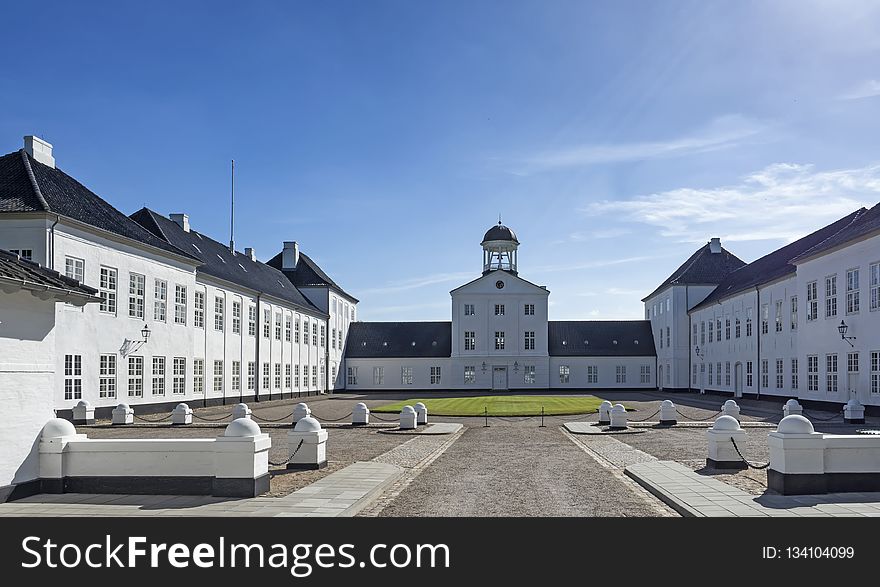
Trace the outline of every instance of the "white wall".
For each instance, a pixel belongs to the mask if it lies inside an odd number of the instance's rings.
[[[624,357],[551,357],[549,379],[550,389],[597,389],[608,390],[616,388],[626,389],[633,388],[654,388],[656,384],[655,357]],[[594,366],[598,368],[598,383],[588,383],[588,366]],[[560,377],[560,366],[569,366],[569,384],[562,383]],[[617,384],[617,366],[625,367],[625,381]],[[645,383],[641,382],[640,371],[643,366],[648,368],[650,372]]]

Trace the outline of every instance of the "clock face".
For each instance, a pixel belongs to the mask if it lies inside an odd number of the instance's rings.
[[[504,286],[504,282],[500,280],[497,280],[495,286],[497,287],[495,288],[502,289]]]

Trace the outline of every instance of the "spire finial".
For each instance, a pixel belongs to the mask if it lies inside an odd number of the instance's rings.
[[[499,217],[498,224],[500,227],[502,224],[502,217],[501,213],[499,213]]]

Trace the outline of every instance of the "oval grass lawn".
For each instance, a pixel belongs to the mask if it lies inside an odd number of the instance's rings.
[[[501,396],[461,397],[420,399],[416,398],[370,408],[372,412],[385,413],[398,413],[403,406],[421,402],[426,405],[429,415],[446,416],[483,416],[486,409],[489,416],[522,416],[541,415],[543,406],[545,415],[571,415],[592,413],[596,412],[602,400],[593,396]]]

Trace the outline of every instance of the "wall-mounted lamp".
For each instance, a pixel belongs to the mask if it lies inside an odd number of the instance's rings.
[[[848,331],[848,326],[842,319],[840,324],[837,328],[841,336],[842,340],[846,341],[851,347],[855,347],[851,340],[856,340],[856,337],[852,336],[846,336],[846,332]]]
[[[487,368],[485,361],[481,363],[483,364],[482,365],[481,368],[484,374]]]
[[[518,363],[519,362],[515,361],[514,366],[514,372],[518,372]]]
[[[702,361],[703,357],[703,352],[699,346],[696,346],[694,351],[697,357],[698,356]]]
[[[122,346],[119,351],[120,355],[124,357],[136,351],[148,342],[151,332],[147,324],[146,323],[140,332],[141,340],[134,341],[126,338],[123,342]]]

